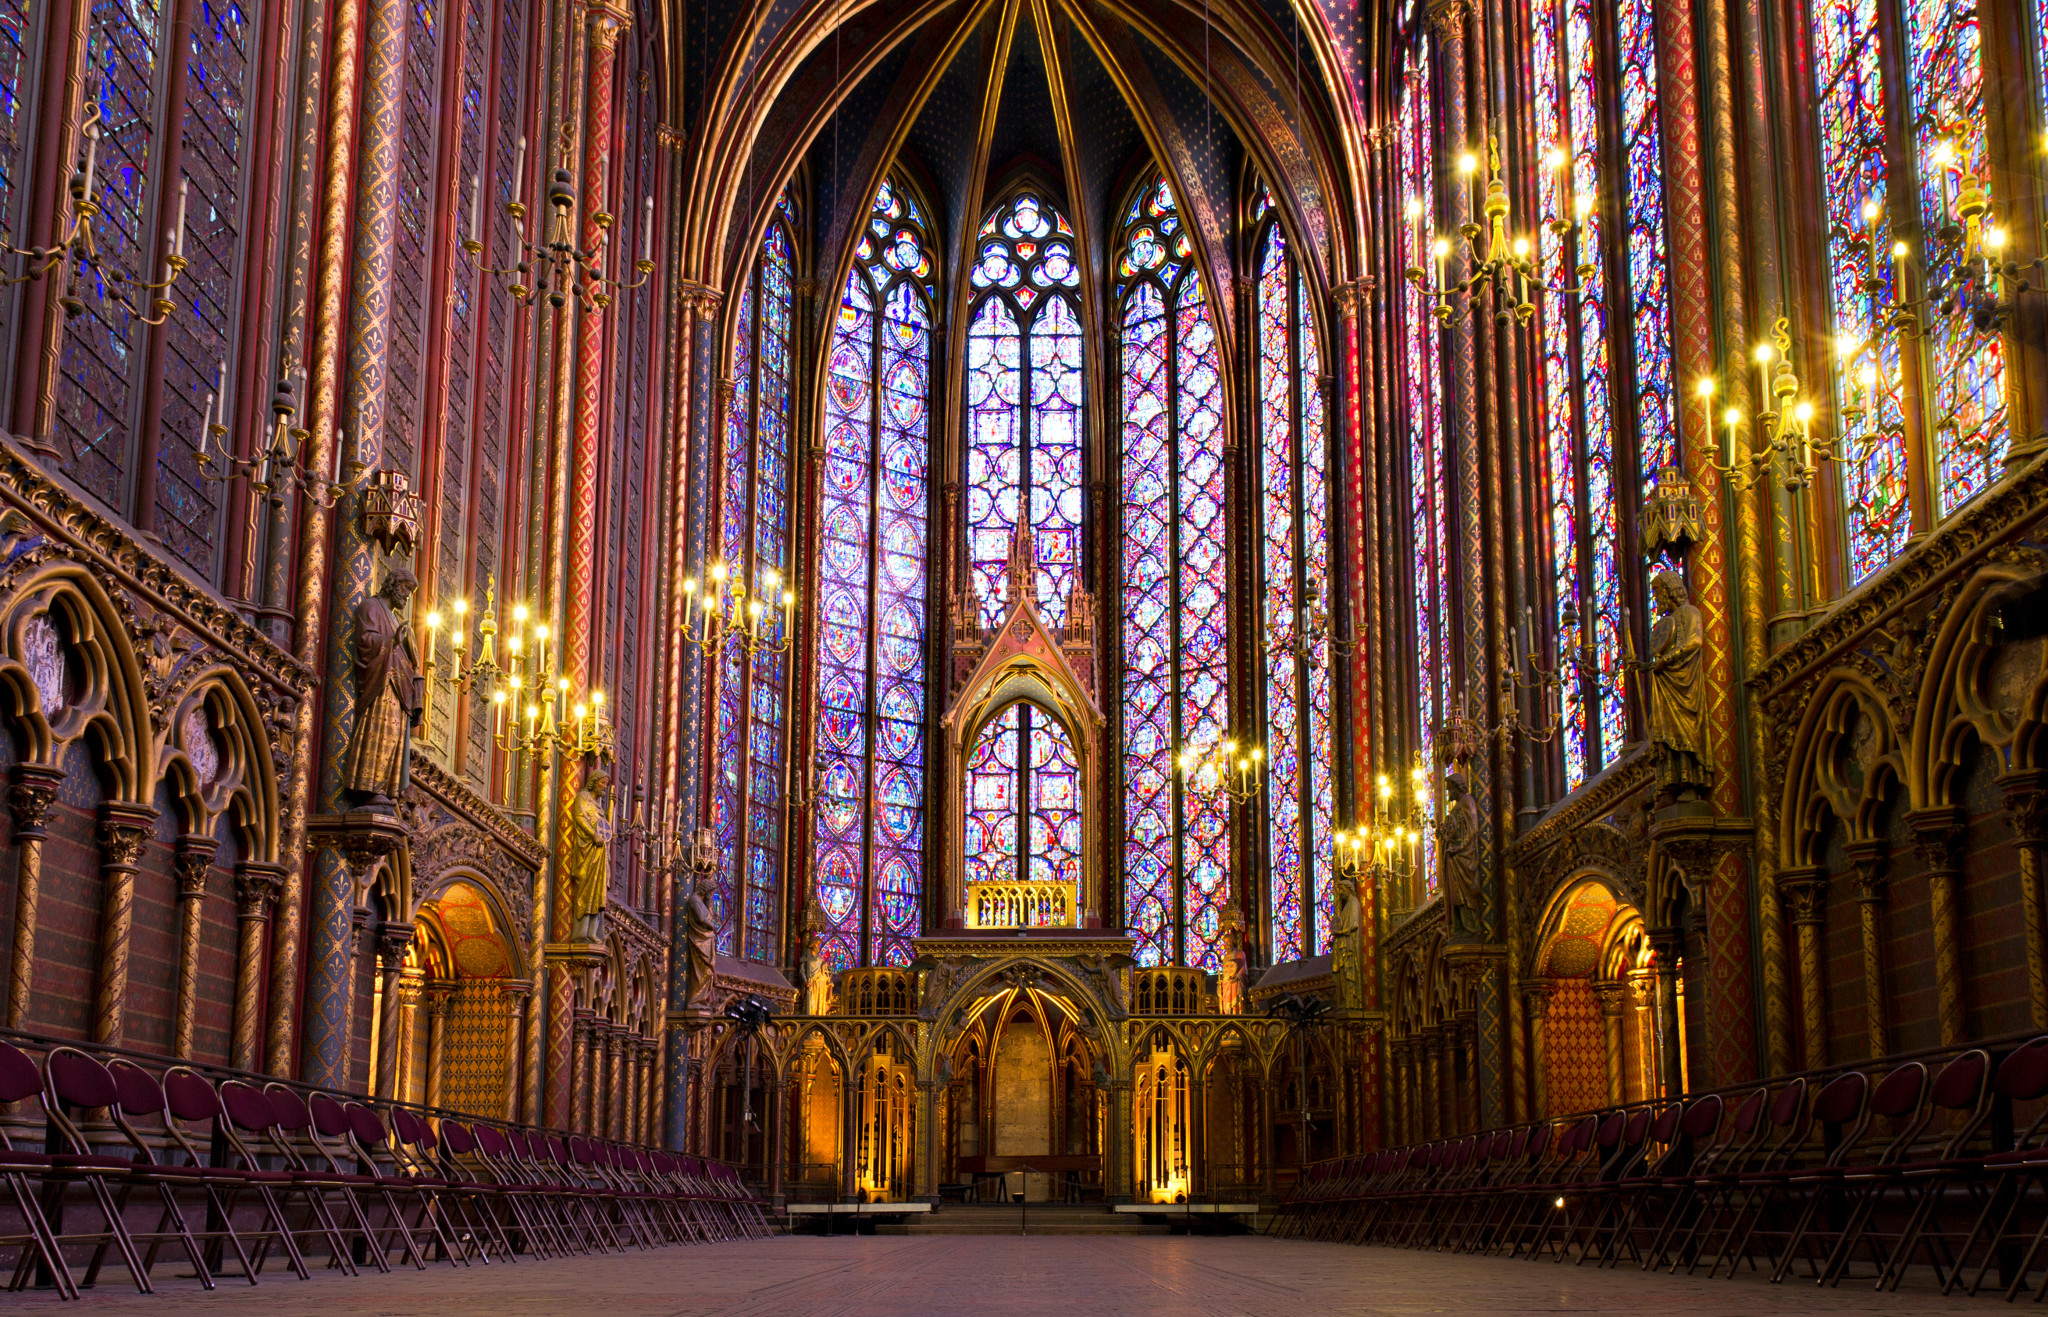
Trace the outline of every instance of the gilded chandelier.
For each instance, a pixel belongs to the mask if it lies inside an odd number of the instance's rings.
[[[683,638],[709,657],[718,653],[729,640],[750,656],[762,653],[780,654],[789,650],[794,634],[795,590],[774,567],[762,569],[758,589],[750,595],[741,570],[729,568],[723,560],[712,560],[701,589],[695,577],[685,579],[682,584],[684,599]]]

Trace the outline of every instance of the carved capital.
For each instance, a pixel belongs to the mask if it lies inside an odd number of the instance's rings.
[[[394,972],[414,938],[414,925],[387,920],[379,925],[377,931],[377,949],[387,972]]]
[[[316,841],[335,850],[340,856],[352,879],[356,902],[360,904],[373,880],[378,864],[397,849],[406,837],[403,824],[391,814],[373,811],[354,811],[346,814],[317,816],[312,822],[309,830]]]
[[[1958,807],[1948,806],[1915,811],[1905,817],[1911,831],[1915,850],[1924,868],[1930,873],[1952,873],[1959,868],[1957,849],[1963,830],[1963,813]]]
[[[1886,899],[1887,876],[1886,870],[1890,856],[1890,843],[1881,837],[1848,842],[1843,849],[1854,868],[1859,891],[1859,900],[1867,904],[1882,905]]]
[[[680,153],[687,142],[684,134],[674,126],[666,123],[658,123],[655,128],[657,145],[667,150]]]
[[[615,47],[620,37],[631,25],[631,13],[614,7],[603,0],[593,0],[588,6],[587,23],[591,45],[599,51],[610,53]]]
[[[1603,1017],[1616,1018],[1622,1015],[1627,1005],[1629,985],[1621,981],[1595,981],[1591,986],[1591,990],[1598,1004]]]
[[[239,918],[246,920],[260,920],[265,918],[278,893],[282,890],[285,873],[283,866],[254,862],[243,862],[236,867],[235,879]]]
[[[1795,924],[1820,924],[1824,920],[1828,878],[1825,870],[1817,866],[1782,869],[1776,876],[1776,886],[1784,902],[1788,918]]]
[[[179,838],[174,858],[174,867],[180,899],[196,899],[204,896],[217,848],[217,842],[211,837],[186,835]]]
[[[2002,775],[1997,780],[2003,794],[2012,829],[2018,844],[2039,849],[2048,846],[2048,770],[2033,769]]]
[[[1546,1018],[1556,989],[1555,984],[1547,980],[1536,980],[1522,984],[1521,990],[1526,1010],[1531,1021],[1541,1021]]]
[[[1425,9],[1425,19],[1441,41],[1455,41],[1461,38],[1468,7],[1468,0],[1428,0]]]
[[[118,802],[110,802],[102,806],[99,834],[104,866],[111,869],[133,869],[138,866],[143,848],[149,838],[156,811]]]
[[[21,763],[12,767],[9,791],[9,802],[13,815],[13,834],[16,839],[44,836],[63,776],[61,771],[46,765]]]
[[[1646,937],[1650,944],[1655,962],[1654,971],[1661,974],[1675,974],[1683,953],[1684,929],[1674,926],[1660,926],[1646,929]]]

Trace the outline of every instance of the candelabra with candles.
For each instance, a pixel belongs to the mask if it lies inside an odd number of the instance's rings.
[[[566,757],[591,756],[610,760],[616,749],[616,735],[607,717],[605,693],[599,688],[577,695],[568,676],[557,676],[552,665],[550,627],[534,620],[534,612],[524,603],[514,605],[504,636],[504,659],[499,656],[494,581],[487,584],[485,605],[475,625],[476,644],[469,643],[468,600],[453,600],[446,617],[437,609],[426,613],[423,668],[427,681],[443,680],[464,691],[479,686],[490,689],[493,743],[506,755],[536,760],[556,748]],[[441,673],[439,651],[443,629],[448,632],[449,671]]]
[[[202,478],[218,483],[247,478],[254,495],[281,501],[297,491],[326,509],[331,509],[345,496],[360,492],[376,475],[366,468],[344,481],[334,481],[304,465],[305,444],[310,432],[292,424],[296,411],[293,386],[288,378],[280,380],[271,400],[272,418],[269,442],[249,458],[237,457],[230,446],[229,409],[225,386],[227,371],[225,359],[218,364],[215,388],[208,394],[196,458]]]
[[[1511,731],[1541,744],[1553,740],[1562,728],[1562,702],[1566,689],[1583,690],[1589,687],[1603,694],[1609,683],[1601,667],[1592,627],[1584,625],[1575,606],[1568,602],[1560,615],[1559,647],[1547,664],[1538,652],[1533,609],[1525,607],[1523,620],[1515,629],[1516,660],[1501,678],[1502,720],[1498,730],[1503,740]],[[1629,605],[1625,596],[1620,601],[1618,628],[1623,653],[1622,670],[1612,677],[1613,684],[1625,682],[1624,672],[1636,665]],[[1524,698],[1537,709],[1535,723],[1523,717]]]
[[[120,302],[134,319],[152,327],[164,324],[177,306],[168,293],[190,265],[184,253],[190,180],[179,181],[177,214],[169,246],[163,258],[163,277],[157,282],[111,266],[99,251],[92,226],[100,208],[94,194],[98,149],[103,127],[101,99],[105,92],[104,81],[81,121],[78,140],[83,152],[74,147],[74,168],[68,182],[71,218],[61,234],[47,247],[21,247],[0,237],[0,251],[24,260],[21,273],[0,279],[0,287],[53,276],[70,264],[72,276],[58,300],[68,318],[84,314],[86,304],[72,290],[83,277],[96,275],[111,299]],[[138,311],[128,300],[131,290],[147,295],[148,312]]]
[[[1511,235],[1510,204],[1497,140],[1488,138],[1489,169],[1482,209],[1486,223],[1467,222],[1457,229],[1473,273],[1463,280],[1451,281],[1447,270],[1453,247],[1449,239],[1436,234],[1427,241],[1431,268],[1413,264],[1404,271],[1407,279],[1432,299],[1439,324],[1448,326],[1457,313],[1456,301],[1462,299],[1468,314],[1476,313],[1478,291],[1490,287],[1494,294],[1496,323],[1527,325],[1535,314],[1534,290],[1569,296],[1579,293],[1596,274],[1591,262],[1576,267],[1577,284],[1556,288],[1546,285],[1529,235]],[[1560,244],[1578,231],[1591,213],[1594,199],[1582,193],[1574,197],[1569,215],[1549,215],[1543,221]],[[1423,251],[1424,203],[1411,197],[1405,209],[1415,252]],[[1467,150],[1455,159],[1462,183],[1468,186],[1479,170],[1479,157]],[[1551,146],[1543,157],[1543,168],[1554,171],[1567,167],[1563,149]]]
[[[678,821],[673,800],[662,810],[647,809],[645,789],[636,784],[633,791],[633,803],[627,821],[617,824],[616,837],[624,844],[638,848],[641,868],[650,880],[681,870],[689,841]],[[616,822],[616,797],[615,793],[613,815]]]
[[[1334,834],[1336,863],[1342,875],[1353,880],[1369,876],[1383,885],[1414,873],[1424,827],[1428,826],[1430,786],[1426,767],[1418,757],[1410,772],[1409,800],[1404,810],[1396,804],[1397,787],[1389,775],[1379,775],[1371,815],[1355,829]]]
[[[1738,429],[1743,419],[1740,409],[1731,406],[1721,415],[1725,428],[1721,459],[1707,458],[1709,465],[1724,477],[1737,492],[1745,492],[1776,472],[1785,490],[1796,491],[1809,486],[1816,470],[1816,459],[1832,459],[1838,455],[1834,443],[1812,438],[1813,402],[1799,396],[1801,385],[1792,363],[1789,319],[1777,319],[1770,339],[1757,345],[1750,354],[1758,370],[1762,405],[1751,418],[1756,439],[1747,455],[1739,455]],[[1711,404],[1716,388],[1714,379],[1702,378],[1695,387],[1708,423],[1712,424]]]
[[[794,637],[793,613],[798,598],[792,582],[786,583],[776,568],[762,568],[758,590],[750,595],[741,570],[730,568],[723,560],[712,560],[701,588],[696,577],[686,578],[682,584],[685,606],[682,637],[709,657],[718,653],[729,640],[749,655],[786,653]]]
[[[1331,614],[1323,605],[1321,583],[1311,576],[1305,582],[1292,631],[1276,621],[1268,624],[1265,647],[1268,654],[1287,649],[1304,665],[1318,665],[1325,648],[1341,656],[1348,656],[1358,647],[1358,640],[1344,640],[1333,634]]]
[[[1226,799],[1234,804],[1243,804],[1260,794],[1264,784],[1264,755],[1262,747],[1223,737],[1202,751],[1191,746],[1183,750],[1178,760],[1188,791],[1199,797]]]
[[[646,284],[655,268],[652,253],[654,199],[650,194],[644,201],[641,252],[634,266],[639,278],[628,283],[606,276],[601,259],[614,218],[609,212],[597,211],[591,217],[600,234],[590,247],[580,246],[575,237],[576,190],[567,167],[556,167],[547,187],[547,203],[553,213],[538,238],[527,227],[528,208],[522,199],[508,200],[503,207],[515,224],[514,246],[518,261],[500,268],[486,261],[483,228],[483,177],[471,175],[471,226],[460,247],[479,271],[490,277],[512,279],[506,289],[516,301],[531,306],[545,295],[550,306],[559,310],[572,295],[580,305],[601,309],[610,305],[614,293],[632,291]],[[527,142],[523,136],[518,141],[513,174],[515,185],[524,176]]]

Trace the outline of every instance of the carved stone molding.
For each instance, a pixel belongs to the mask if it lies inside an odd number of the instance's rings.
[[[1958,848],[1964,825],[1963,811],[1958,807],[1950,806],[1914,811],[1906,816],[1916,853],[1924,868],[1930,873],[1952,873],[1959,868]]]
[[[1545,1020],[1557,987],[1552,981],[1538,979],[1524,983],[1520,989],[1529,1018],[1535,1021]]]
[[[282,888],[285,872],[282,866],[248,862],[237,865],[235,877],[239,919],[248,920],[259,920],[265,917]]]
[[[132,869],[138,866],[142,851],[149,838],[155,811],[139,811],[133,806],[122,808],[113,802],[103,805],[99,831],[103,863],[107,868]]]
[[[1883,838],[1868,838],[1847,842],[1843,849],[1855,871],[1860,902],[1881,905],[1886,901],[1887,877],[1886,873],[1891,851],[1890,842]]]
[[[209,588],[103,513],[65,481],[50,473],[11,437],[0,437],[0,500],[17,505],[44,534],[62,542],[72,556],[101,571],[115,594],[132,591],[148,604],[167,613],[223,659],[254,677],[251,686],[267,684],[296,698],[314,687],[315,674]],[[24,550],[0,567],[0,594],[33,555]]]
[[[63,773],[54,767],[29,763],[18,763],[12,767],[8,796],[11,811],[14,839],[45,836]]]
[[[1620,1017],[1628,1006],[1629,985],[1621,981],[1596,981],[1590,987],[1603,1017]]]
[[[2048,460],[2039,458],[1994,485],[1838,603],[1797,638],[1765,662],[1749,683],[1754,690],[1779,697],[1861,643],[1876,651],[1896,651],[1899,640],[1895,619],[1916,615],[1924,626],[1935,594],[1973,560],[1989,560],[1998,541],[2023,532],[2048,504]]]
[[[1795,924],[1819,924],[1824,921],[1828,883],[1826,870],[1816,867],[1782,868],[1776,875],[1776,886],[1785,903],[1787,917]]]
[[[198,899],[204,897],[217,849],[217,842],[211,837],[188,835],[179,838],[173,862],[180,899]]]
[[[2012,830],[2018,843],[2039,848],[2048,847],[2048,770],[2032,769],[2001,775],[1997,780],[2007,809]]]
[[[406,836],[400,821],[391,814],[375,811],[353,811],[343,814],[314,816],[308,823],[309,838],[316,844],[334,849],[341,858],[351,877],[357,906],[364,900],[380,862],[399,848]]]

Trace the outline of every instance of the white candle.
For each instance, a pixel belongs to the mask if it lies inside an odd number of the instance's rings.
[[[472,174],[472,193],[470,239],[472,243],[480,243],[482,182],[480,174]]]
[[[84,193],[88,199],[92,197],[96,173],[96,163],[99,134],[98,128],[96,124],[86,130],[87,142]]]
[[[527,150],[527,139],[522,135],[518,140],[514,167],[511,183],[513,196],[522,195],[525,157]]]
[[[216,386],[214,395],[217,400],[218,414],[214,422],[225,429],[226,413],[225,362],[224,358],[217,363]]]
[[[184,251],[187,209],[188,205],[189,180],[181,178],[173,250],[173,255],[182,258]]]
[[[651,262],[654,219],[654,197],[650,194],[644,199],[644,215],[640,261]]]

